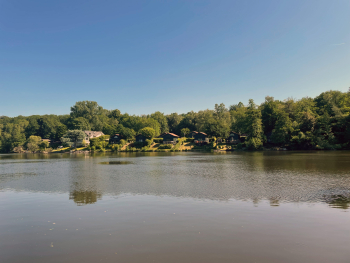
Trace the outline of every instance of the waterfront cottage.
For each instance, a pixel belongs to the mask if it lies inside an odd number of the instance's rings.
[[[231,131],[227,139],[227,143],[232,144],[237,144],[241,142],[240,138],[240,134],[233,131]]]
[[[136,137],[136,142],[142,142],[142,143],[146,141],[147,137],[141,134],[137,135],[136,135],[135,139]]]
[[[96,138],[101,136],[105,134],[101,131],[84,131],[84,132],[86,135],[85,139],[84,139],[86,143],[86,144],[90,144],[90,139],[92,138]]]
[[[194,138],[195,134],[199,133],[197,131],[193,131],[189,133],[188,137],[190,138]]]
[[[176,144],[177,140],[181,137],[173,133],[165,133],[160,136],[161,137],[163,138],[163,144]]]
[[[202,145],[204,144],[208,144],[209,143],[209,139],[207,134],[203,132],[197,132],[194,136],[194,143]]]
[[[121,139],[122,139],[120,134],[115,134],[111,136],[109,140],[109,144],[119,144]]]

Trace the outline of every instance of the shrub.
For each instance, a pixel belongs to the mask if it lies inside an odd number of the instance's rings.
[[[253,138],[255,137],[251,138],[246,142],[247,149],[248,148],[250,150],[256,150],[261,149],[263,144],[261,140],[257,138]]]
[[[158,149],[172,149],[172,145],[170,144],[163,144],[159,146]]]
[[[146,144],[147,146],[151,146],[151,145],[153,142],[152,138],[151,140],[147,139],[146,140]]]
[[[156,143],[163,143],[163,138],[155,138],[152,140]]]
[[[135,148],[142,148],[144,145],[144,143],[142,142],[134,142],[133,145]]]
[[[187,139],[184,141],[189,142],[191,143],[194,142],[194,138],[186,138]]]

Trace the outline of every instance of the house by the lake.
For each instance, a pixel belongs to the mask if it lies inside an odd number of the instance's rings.
[[[198,132],[197,131],[193,131],[189,133],[188,136],[190,138],[194,138],[194,137]]]
[[[207,134],[203,132],[197,132],[194,136],[194,143],[202,145],[210,143],[209,142],[209,138]]]
[[[84,140],[85,140],[86,144],[90,144],[90,139],[99,137],[104,135],[105,134],[101,131],[85,131],[83,132],[87,135],[86,136]]]
[[[109,140],[109,144],[119,144],[121,139],[122,139],[121,135],[119,134],[115,134],[111,136]]]
[[[163,144],[176,144],[177,140],[181,137],[173,133],[165,133],[160,136],[161,137],[163,138]]]
[[[232,144],[237,144],[241,142],[240,136],[241,137],[239,133],[232,131],[231,131],[227,139],[227,143]]]
[[[135,140],[136,138],[136,142],[142,142],[142,143],[146,141],[147,137],[141,134],[137,134],[139,135],[136,135]]]

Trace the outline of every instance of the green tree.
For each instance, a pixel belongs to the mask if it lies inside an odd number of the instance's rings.
[[[47,141],[43,141],[39,144],[39,148],[45,151],[47,150],[45,149],[49,147],[49,142]]]
[[[68,130],[66,134],[61,138],[61,142],[64,143],[66,143],[70,145],[74,145],[75,148],[77,148],[77,144],[78,142],[82,142],[86,136],[86,135],[83,131],[79,130]]]
[[[57,140],[61,140],[59,139],[67,132],[67,128],[66,125],[62,124],[58,126],[57,125],[55,139]]]
[[[185,136],[190,133],[190,130],[187,128],[182,128],[181,131],[181,135],[182,133],[183,137],[187,137]]]
[[[177,133],[178,129],[178,125],[179,125],[183,117],[177,113],[173,113],[171,114],[166,116],[170,132]]]
[[[250,98],[247,114],[247,128],[246,132],[248,136],[246,144],[248,149],[255,150],[259,149],[262,147],[263,143],[263,132],[261,116],[261,110],[257,109],[255,104],[253,100],[251,99]]]
[[[71,120],[71,122],[70,129],[75,130],[83,130],[87,131],[91,130],[91,127],[89,121],[83,117],[78,117]]]
[[[153,139],[155,135],[155,131],[154,129],[149,127],[146,127],[144,128],[139,131],[140,133],[141,134],[147,138],[149,139]]]
[[[265,102],[260,106],[262,115],[262,122],[264,129],[264,133],[267,134],[271,132],[274,128],[278,117],[279,105],[280,105],[279,101],[275,101],[273,97],[267,96],[265,98]]]
[[[289,117],[287,113],[283,111],[279,111],[276,115],[276,122],[272,131],[271,140],[272,142],[281,146],[283,146],[289,143],[293,132],[294,131],[293,124]]]
[[[160,124],[160,134],[169,132],[169,128],[168,123],[166,116],[162,113],[158,111],[155,111],[157,112],[151,114],[150,117],[155,120]]]
[[[119,132],[122,136],[123,137],[130,141],[130,140],[134,140],[135,136],[136,136],[136,132],[132,129],[125,127],[123,127]]]
[[[27,139],[26,144],[27,150],[32,151],[30,152],[35,152],[39,150],[39,144],[41,144],[42,140],[40,136],[35,136],[33,135],[31,136]]]

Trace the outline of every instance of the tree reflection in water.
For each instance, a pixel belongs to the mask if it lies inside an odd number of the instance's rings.
[[[73,190],[70,194],[69,199],[72,200],[79,206],[90,204],[93,204],[97,202],[97,200],[101,200],[102,198],[102,194],[101,194],[96,191],[85,191]]]
[[[331,207],[335,208],[346,209],[344,210],[349,209],[350,205],[350,193],[349,195],[337,194],[339,195],[335,195],[325,196],[325,200]]]

